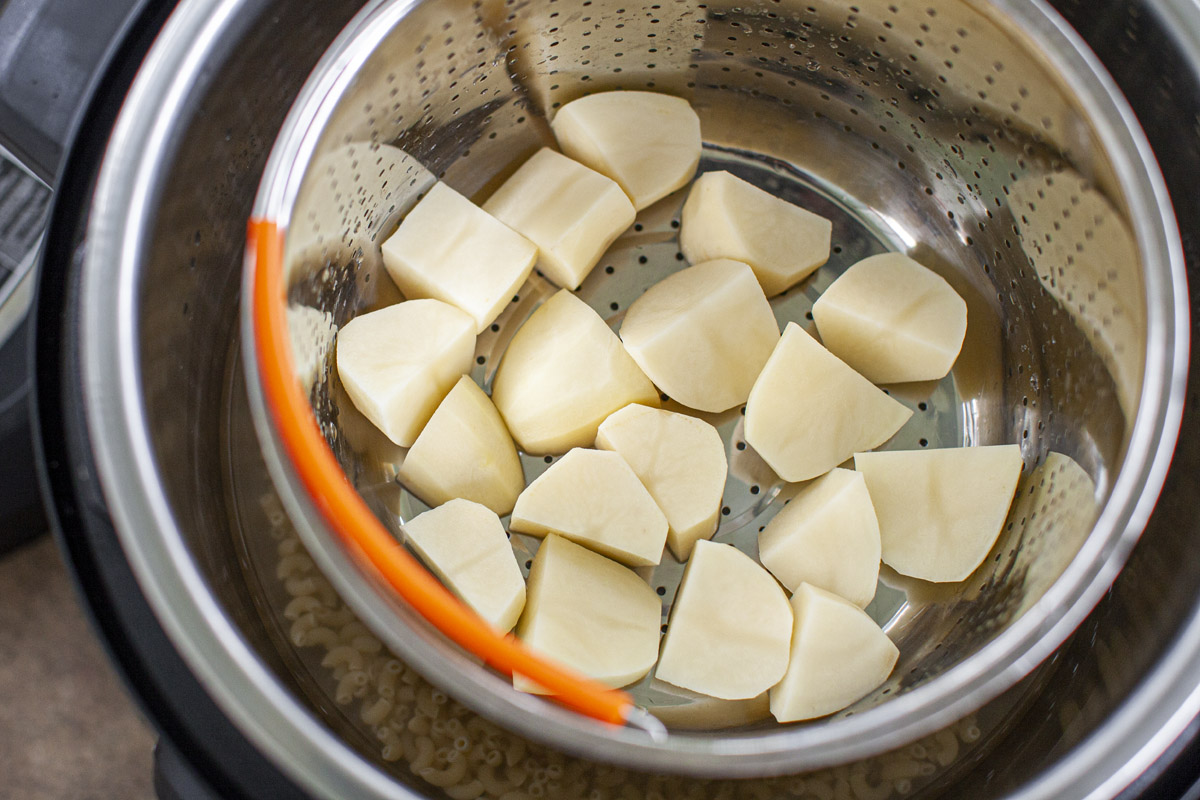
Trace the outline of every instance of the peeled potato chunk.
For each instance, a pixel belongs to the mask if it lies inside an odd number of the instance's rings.
[[[865,609],[876,593],[881,549],[879,527],[863,475],[850,470],[834,469],[803,488],[784,506],[759,535],[759,554],[761,563],[790,591],[796,591],[803,582],[834,593]]]
[[[422,299],[408,301],[358,316],[345,325],[336,338],[336,358],[339,375],[354,406],[395,443],[403,447],[411,446],[442,399],[458,379],[470,369],[475,345],[475,323],[468,315],[453,306],[437,300]]]
[[[552,534],[541,543],[529,573],[526,604],[516,635],[536,650],[607,685],[618,688],[637,681],[650,671],[657,659],[662,602],[653,589],[634,572],[605,557]],[[542,692],[537,684],[522,676],[514,674],[514,686],[523,692]]]
[[[750,393],[746,409],[745,439],[783,479],[792,482],[813,479],[850,458],[854,453],[872,449],[889,439],[911,417],[912,411],[887,395],[830,353],[794,322],[789,324]]]
[[[1022,457],[1018,444],[855,454],[855,469],[863,474],[879,521],[883,562],[903,575],[933,582],[958,582],[968,577],[984,560],[1002,529],[1021,473]]]
[[[639,91],[610,91],[579,98],[561,107],[550,124],[560,148],[567,156],[616,181],[628,196],[636,209],[640,210],[685,185],[695,173],[701,155],[701,138],[699,118],[688,102],[680,98],[660,93]]]
[[[493,381],[492,398],[521,449],[532,454],[561,453],[573,448],[593,444],[598,426],[608,415],[632,402],[658,406],[658,393],[600,316],[588,305],[564,289],[545,301],[516,332],[507,348]]]
[[[626,349],[649,378],[665,393],[685,406],[708,412],[720,412],[745,402],[756,379],[779,339],[779,329],[772,310],[750,268],[741,262],[723,259],[687,267],[654,285],[629,306],[619,333]]]
[[[783,590],[760,565],[731,546],[700,539],[692,552],[671,615],[655,677],[671,684],[725,700],[751,699],[778,683],[786,671],[792,630],[792,612]]]
[[[538,536],[558,534],[630,566],[654,565],[660,563],[668,528],[667,519],[625,460],[617,453],[579,448],[570,451],[532,482],[518,498],[510,520],[510,530]]]
[[[750,266],[768,297],[776,295],[802,280],[826,262],[831,251],[832,221],[776,197],[725,171],[706,173],[696,180],[683,207],[679,237],[681,250],[690,263],[726,258],[745,262]]]
[[[483,209],[537,245],[539,252],[537,266],[547,278],[562,288],[572,289],[580,285],[615,239],[635,221],[635,209],[620,186],[609,178],[549,148],[543,148],[523,164],[483,205]]]
[[[440,181],[406,216],[395,233],[382,244],[383,265],[406,298],[436,298],[460,308],[473,318],[477,334],[490,325],[528,277],[537,258],[537,246]]]
[[[506,632],[515,626],[525,605],[526,587],[512,549],[498,516],[486,507],[464,499],[456,499],[421,514],[402,525],[409,544],[443,583],[469,607],[491,624]]]
[[[524,475],[516,448],[500,416],[491,401],[469,376],[463,375],[435,411],[407,454],[398,472],[400,481],[427,504],[439,505],[455,498],[464,498],[485,506],[498,515],[509,514],[524,486]]]
[[[596,442],[598,448],[615,451],[627,462],[664,514],[669,524],[667,543],[678,560],[688,559],[696,540],[709,538],[716,531],[727,472],[724,445],[717,430],[707,422],[682,414],[632,403],[611,415],[599,427]]]
[[[966,303],[943,278],[901,253],[884,253],[858,261],[828,287],[813,306],[812,313],[823,342],[828,349],[872,382],[881,383],[939,380],[949,373],[963,344],[967,323]]]
[[[870,693],[887,679],[900,655],[897,647],[872,619],[857,606],[832,593],[808,584],[802,584],[790,600],[795,622],[787,671],[781,682],[770,690],[770,711],[780,723],[821,717],[845,708]]]

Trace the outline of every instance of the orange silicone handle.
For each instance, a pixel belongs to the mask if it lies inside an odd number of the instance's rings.
[[[283,233],[273,221],[253,219],[248,224],[247,253],[254,263],[252,302],[253,327],[260,374],[266,403],[287,452],[306,490],[330,528],[359,548],[397,594],[452,640],[505,674],[520,673],[543,687],[562,705],[604,722],[624,725],[635,707],[628,693],[614,690],[538,655],[511,634],[501,633],[458,600],[398,543],[363,501],[346,477],[324,438],[294,371],[286,320],[286,295],[283,278]]]

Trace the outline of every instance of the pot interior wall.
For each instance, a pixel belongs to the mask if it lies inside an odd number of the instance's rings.
[[[976,650],[1041,595],[1073,555],[1119,465],[1141,373],[1137,329],[1142,284],[1110,170],[1071,94],[1013,39],[967,6],[909,9],[878,4],[738,7],[684,3],[629,5],[550,3],[542,5],[450,4],[420,6],[367,68],[318,151],[326,155],[350,144],[399,147],[440,178],[479,200],[526,155],[550,140],[544,118],[561,102],[600,88],[656,88],[687,96],[702,114],[710,164],[736,161],[761,181],[779,180],[844,214],[857,246],[909,249],[953,283],[971,304],[970,356],[943,386],[900,398],[917,405],[937,395],[928,426],[940,444],[1021,442],[1027,459],[1021,501],[985,570],[949,594],[894,578],[877,613],[893,630],[905,656],[893,680],[866,706],[931,679]],[[323,579],[295,552],[257,458],[257,440],[241,418],[235,330],[245,224],[268,150],[306,74],[354,9],[315,0],[284,14],[257,2],[190,102],[159,181],[139,298],[143,394],[167,496],[211,590],[281,682],[371,762],[425,793],[443,776],[411,770],[414,743],[381,735],[365,700],[387,699],[357,686],[321,643],[298,634],[296,597],[323,593]],[[339,224],[313,232],[320,252],[296,253],[294,298],[309,301],[341,323],[376,299],[358,282],[335,276],[333,292],[312,293],[309,274],[367,276],[376,265],[357,239],[348,254],[328,245],[347,231],[343,211],[316,213]],[[916,764],[915,777],[888,777],[880,760],[857,772],[884,796],[914,791],[967,762],[1023,695],[1023,688],[904,757]],[[324,380],[313,393],[345,465],[368,488],[388,474],[388,461],[347,435],[334,385]],[[588,791],[635,782],[646,792],[666,790],[653,777],[588,765],[523,742],[519,764],[553,773],[585,770]],[[623,251],[628,261],[674,259],[669,203]],[[774,511],[749,499],[760,474],[748,467],[735,514],[743,540]],[[413,697],[402,719],[439,718],[418,703],[445,706],[445,697],[407,670],[398,670]],[[410,197],[399,194],[385,215],[370,207],[368,238],[384,235]],[[837,781],[831,772],[768,786],[799,795]],[[785,313],[801,315],[826,280],[800,288]],[[376,689],[394,659],[381,656],[366,675]],[[467,728],[476,718],[450,701],[444,716]],[[596,285],[588,299],[609,310],[611,285]],[[488,726],[477,740],[523,741]],[[965,53],[1012,53],[989,63],[972,63]],[[311,579],[313,593],[288,589],[292,579]],[[864,252],[847,246],[842,268]],[[457,763],[439,752],[436,770]],[[350,613],[330,599],[330,615]],[[644,289],[636,280],[618,292]]]

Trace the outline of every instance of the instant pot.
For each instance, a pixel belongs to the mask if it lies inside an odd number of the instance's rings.
[[[754,737],[681,750],[676,763],[624,755],[638,740],[607,749],[547,710],[544,728],[489,699],[489,685],[452,659],[435,675],[437,636],[346,576],[348,565],[328,552],[262,422],[252,361],[238,335],[248,219],[284,206],[301,221],[306,187],[279,171],[314,131],[336,144],[401,144],[441,176],[486,188],[473,166],[534,140],[521,138],[561,102],[560,87],[586,85],[628,52],[647,57],[629,70],[668,91],[704,90],[805,115],[812,131],[838,126],[877,152],[931,138],[929,153],[910,146],[895,168],[938,175],[926,188],[949,216],[928,225],[976,248],[988,222],[1022,201],[1032,205],[998,236],[989,267],[1001,307],[1023,308],[1022,275],[1005,273],[1006,251],[1030,238],[1034,205],[1054,206],[1054,185],[1021,182],[1028,163],[1058,164],[1052,153],[1089,153],[1088,112],[1038,104],[1045,87],[1005,82],[1025,65],[995,55],[1060,42],[1046,62],[1093,67],[1100,87],[1119,86],[1115,107],[1135,149],[1143,134],[1156,158],[1144,204],[1161,202],[1162,260],[1195,270],[1200,133],[1200,7],[1186,2],[1129,3],[783,4],[427,3],[345,3],[189,0],[105,5],[11,2],[0,13],[4,145],[34,178],[55,187],[36,278],[29,361],[36,365],[32,401],[10,407],[29,410],[45,502],[102,637],[159,732],[157,787],[163,797],[1054,797],[1174,797],[1199,795],[1200,577],[1187,561],[1196,541],[1194,396],[1183,369],[1188,331],[1167,325],[1187,318],[1181,273],[1171,303],[1149,315],[1149,328],[1162,327],[1162,428],[1098,579],[1109,589],[1086,617],[1026,631],[1035,640],[1003,672],[1012,681],[979,683],[955,704],[909,720],[893,748],[866,753],[849,743],[817,765],[785,752],[764,769],[704,771],[694,754],[707,752],[716,766]],[[1096,484],[1120,485],[1105,467],[1134,451],[1121,436],[1142,369],[1124,358],[1111,314],[1078,344],[1040,319],[1031,345],[1071,348],[1054,380],[1085,408],[1109,411],[1080,430],[1079,460]],[[371,73],[373,49],[334,48],[380,8],[422,35],[371,40],[414,69]],[[322,116],[303,117],[306,99],[339,56],[367,76]],[[543,77],[521,104],[498,100],[506,75],[485,70],[493,45],[501,62]],[[1008,165],[1003,192],[983,192],[992,176],[928,154],[945,152]],[[1127,198],[1128,175],[1100,159],[1089,165],[1099,190]],[[1092,350],[1100,352],[1112,382],[1102,387],[1071,382]],[[1064,299],[1048,285],[1034,302],[1061,301],[1077,323],[1094,297]],[[1046,250],[1073,210],[1096,192],[1081,185],[1045,236]],[[967,625],[982,651],[998,631],[991,611]],[[279,174],[295,193],[292,206],[264,201]],[[940,117],[952,95],[978,94],[960,118]],[[397,138],[385,122],[393,98],[398,116],[417,110]],[[1185,402],[1170,470],[1164,475],[1178,402]],[[826,34],[833,10],[838,24],[819,60],[810,44]],[[348,472],[374,480],[373,466],[344,455]],[[827,87],[799,111],[792,110],[802,87]],[[920,66],[935,47],[942,64],[922,83]],[[339,301],[363,286],[333,280]],[[1049,417],[1025,416],[1036,441]],[[975,44],[992,20],[1004,37]],[[972,131],[975,119],[1000,119],[996,130]],[[729,147],[710,157],[746,165]],[[938,673],[932,646],[921,673]],[[896,686],[897,696],[919,684],[924,674]],[[997,597],[1023,610],[1019,591]]]

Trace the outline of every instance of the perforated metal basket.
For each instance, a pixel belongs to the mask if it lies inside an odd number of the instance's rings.
[[[296,102],[274,148],[259,194],[243,311],[248,387],[256,425],[275,485],[305,546],[350,607],[389,648],[456,699],[514,731],[575,754],[662,772],[759,776],[826,766],[890,751],[962,718],[1024,677],[1070,633],[1114,579],[1153,504],[1175,439],[1186,345],[1186,301],[1178,238],[1156,166],[1124,101],[1071,31],[1038,2],[786,3],[466,2],[371,2],[333,43]],[[356,413],[337,381],[331,354],[336,330],[357,314],[400,298],[381,267],[379,245],[435,179],[480,202],[531,153],[554,142],[547,123],[560,105],[584,94],[614,88],[659,90],[687,98],[700,115],[705,148],[700,170],[724,169],[833,220],[833,256],[812,278],[771,301],[778,319],[807,325],[812,302],[847,266],[884,249],[904,251],[944,276],[968,302],[968,337],[952,374],[937,384],[887,387],[915,416],[886,447],[908,449],[1016,442],[1026,463],[1009,520],[985,564],[963,584],[933,586],[884,572],[871,612],[901,649],[891,679],[852,708],[812,724],[780,726],[749,711],[707,703],[649,677],[631,690],[633,698],[672,727],[665,737],[607,725],[512,690],[509,680],[480,664],[402,601],[367,554],[349,544],[328,494],[315,494],[270,394],[272,385],[296,379],[260,335],[264,308],[284,323],[321,436],[308,443],[328,450],[380,523],[398,536],[399,523],[426,508],[394,481],[401,453]],[[578,291],[616,328],[624,309],[647,287],[684,265],[675,236],[686,188],[645,210]],[[753,552],[757,535],[791,491],[743,442],[740,409],[710,418],[726,440],[731,469],[717,539]],[[486,389],[513,333],[554,287],[535,274],[478,342],[475,377]],[[663,595],[664,625],[684,566],[667,557],[647,578]],[[518,560],[527,565],[537,541],[513,535]],[[278,268],[277,293],[262,292],[266,262]],[[522,457],[529,481],[553,459]]]

